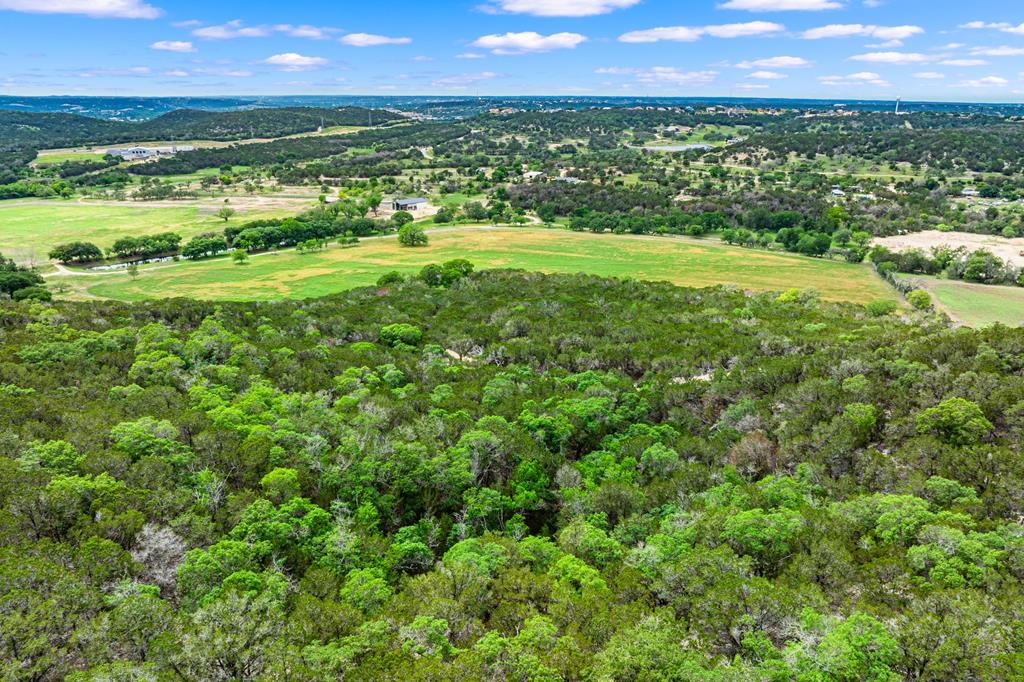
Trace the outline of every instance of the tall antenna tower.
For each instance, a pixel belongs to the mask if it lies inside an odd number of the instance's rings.
[[[895,111],[895,115],[899,115],[900,113],[901,98],[898,98],[896,104]]]

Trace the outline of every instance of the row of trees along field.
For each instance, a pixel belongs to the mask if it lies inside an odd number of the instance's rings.
[[[192,259],[213,256],[231,249],[242,249],[249,252],[291,247],[311,240],[319,242],[344,237],[355,238],[382,234],[393,231],[414,220],[414,216],[404,211],[395,212],[387,220],[368,217],[369,212],[381,202],[377,195],[360,201],[349,200],[321,206],[292,218],[264,219],[226,226],[221,234],[207,233],[197,235],[184,244],[180,235],[172,232],[118,238],[106,252],[94,243],[78,241],[57,245],[49,251],[49,258],[65,264],[83,264],[94,263],[107,257],[131,261],[159,257],[181,256]],[[236,212],[229,206],[224,206],[218,214],[226,223]]]
[[[1024,679],[1024,460],[1024,329],[953,329],[937,318],[818,302],[810,292],[771,294],[500,271],[471,273],[467,263],[451,263],[410,278],[389,274],[377,286],[317,300],[239,304],[181,301],[0,304],[0,678],[15,680],[674,680],[927,681]]]

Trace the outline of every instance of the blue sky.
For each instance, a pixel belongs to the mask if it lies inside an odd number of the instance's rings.
[[[3,94],[186,95],[276,94],[400,94],[742,96],[1007,101],[1024,101],[1024,4],[1019,0],[685,0],[429,0],[264,2],[155,0],[0,0],[0,90]]]

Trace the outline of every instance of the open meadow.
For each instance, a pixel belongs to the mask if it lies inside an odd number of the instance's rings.
[[[997,323],[1013,326],[1024,325],[1024,288],[1019,287],[986,285],[924,276],[917,276],[913,278],[932,294],[938,308],[949,315],[953,320],[972,327],[981,327]]]
[[[53,246],[72,241],[88,241],[108,249],[119,237],[138,236],[174,231],[186,239],[197,234],[210,231],[221,232],[226,223],[215,214],[224,204],[222,198],[196,200],[143,202],[32,200],[0,202],[0,252],[20,262],[42,261]],[[230,206],[238,212],[231,221],[245,221],[292,215],[299,210],[311,206],[311,199],[292,199],[276,197],[232,197]]]
[[[133,300],[176,296],[209,299],[248,300],[314,297],[372,284],[384,273],[395,270],[412,274],[425,264],[460,258],[471,260],[478,268],[517,268],[545,272],[581,272],[598,275],[671,282],[679,285],[701,287],[728,284],[755,290],[783,290],[795,287],[817,289],[825,299],[865,303],[881,299],[896,300],[896,294],[866,266],[730,247],[714,242],[670,238],[597,235],[539,228],[444,228],[430,233],[430,246],[412,249],[400,247],[394,237],[369,238],[353,249],[333,247],[318,253],[301,254],[292,250],[253,256],[248,264],[239,266],[227,258],[144,267],[135,281],[123,273],[63,278],[79,296]]]

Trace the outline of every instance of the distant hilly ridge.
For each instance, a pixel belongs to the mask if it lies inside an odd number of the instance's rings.
[[[182,109],[170,112],[148,121],[138,123],[106,120],[74,114],[56,113],[33,113],[0,109],[0,150],[55,148],[87,144],[114,144],[152,140],[178,140],[201,139],[224,141],[274,137],[314,131],[321,126],[344,126],[367,125],[371,119],[376,126],[403,119],[400,115],[385,111],[374,111],[361,107],[345,107],[336,109],[309,107],[285,107],[223,112]]]

